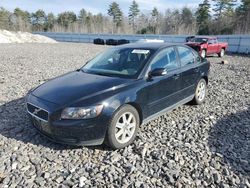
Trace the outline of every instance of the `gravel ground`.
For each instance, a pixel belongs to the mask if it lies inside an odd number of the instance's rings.
[[[78,68],[88,59],[104,49],[104,47],[84,44],[57,43],[59,44],[1,44],[0,49],[0,157],[0,187],[126,187],[250,187],[250,57],[242,56],[227,56],[223,58],[229,61],[228,65],[218,64],[222,60],[215,57],[208,57],[212,63],[208,96],[205,104],[198,106],[185,105],[143,126],[134,144],[124,149],[113,151],[104,146],[92,147],[73,147],[56,144],[39,135],[32,126],[25,111],[24,97],[28,90],[40,84],[48,79]]]

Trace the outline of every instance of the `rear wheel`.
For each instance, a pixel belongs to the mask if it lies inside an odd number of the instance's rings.
[[[139,115],[136,109],[130,105],[124,105],[114,114],[107,132],[106,139],[106,144],[112,148],[114,149],[118,149],[123,148],[127,146],[133,142],[136,136],[140,122]]]
[[[195,95],[193,100],[192,103],[198,105],[202,104],[205,100],[205,99],[207,92],[207,84],[205,80],[206,79],[201,79],[197,85],[195,92]]]
[[[220,53],[218,55],[219,57],[223,57],[225,54],[225,49],[221,49]]]
[[[201,53],[201,57],[204,58],[206,57],[206,50],[203,49]]]

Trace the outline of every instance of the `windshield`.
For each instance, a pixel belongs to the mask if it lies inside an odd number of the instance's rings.
[[[192,41],[194,42],[203,43],[208,41],[208,39],[206,38],[194,38]]]
[[[152,56],[153,52],[153,50],[149,49],[144,49],[126,48],[122,49],[112,48],[105,51],[97,56],[86,64],[82,69],[84,72],[108,76],[114,76],[128,78],[133,78],[137,77],[150,57]]]

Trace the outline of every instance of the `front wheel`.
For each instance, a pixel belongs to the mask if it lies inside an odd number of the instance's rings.
[[[123,148],[127,146],[133,142],[136,136],[140,122],[139,115],[137,111],[133,106],[129,105],[124,105],[114,114],[109,127],[108,128],[106,136],[106,144],[112,148],[115,149],[119,149]]]
[[[206,58],[206,50],[203,49],[201,52],[201,56],[202,58]]]
[[[207,92],[207,84],[205,80],[206,79],[201,79],[198,83],[195,91],[195,95],[193,100],[192,103],[198,105],[202,104],[205,100],[205,99]]]

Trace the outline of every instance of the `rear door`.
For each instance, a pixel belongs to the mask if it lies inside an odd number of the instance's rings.
[[[156,68],[164,68],[167,70],[167,74],[163,76],[155,77],[154,77],[146,82],[147,86],[143,89],[145,89],[147,94],[148,110],[148,116],[152,115],[174,104],[180,100],[180,95],[178,95],[178,91],[180,90],[181,74],[180,65],[178,59],[178,58],[175,47],[169,47],[160,51],[152,61],[150,65],[149,71],[151,71]]]
[[[195,93],[195,88],[198,80],[200,76],[200,69],[199,65],[197,61],[199,58],[199,56],[191,49],[187,47],[183,46],[179,46],[178,48],[177,46],[180,61],[181,63],[181,68],[182,74],[180,87],[181,93],[181,98],[184,99],[191,96]]]

